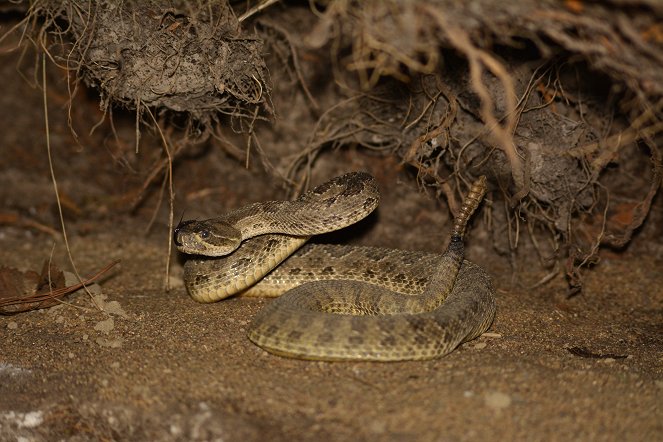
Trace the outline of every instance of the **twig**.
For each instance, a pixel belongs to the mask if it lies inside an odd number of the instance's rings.
[[[156,127],[162,140],[164,151],[167,157],[167,175],[169,194],[169,216],[167,249],[164,288],[167,293],[169,290],[170,260],[172,249],[171,232],[173,231],[174,223],[174,217],[173,210],[174,202],[173,179],[172,156],[165,136],[161,128],[149,107],[146,108]]]
[[[115,260],[110,263],[93,275],[84,280],[82,278],[78,283],[71,286],[61,288],[54,290],[49,286],[48,292],[43,292],[28,296],[9,297],[0,299],[0,307],[3,307],[20,304],[42,302],[64,296],[74,292],[82,288],[85,288],[93,282],[98,279],[121,261],[119,260]]]
[[[42,78],[43,98],[44,114],[46,138],[47,155],[49,164],[49,168],[54,189],[63,239],[72,268],[76,276],[95,306],[101,311],[104,311],[96,301],[86,286],[82,279],[74,261],[69,244],[63,214],[62,205],[58,191],[58,187],[53,164],[50,141],[50,134],[48,112],[46,63],[46,56],[42,56]]]
[[[280,0],[264,0],[264,1],[253,7],[247,11],[238,18],[238,22],[240,23],[255,14],[265,9],[270,6],[279,1]]]
[[[13,224],[23,226],[30,227],[48,234],[54,237],[58,236],[60,232],[52,228],[37,221],[21,217],[17,214],[11,213],[6,213],[0,212],[0,224]]]

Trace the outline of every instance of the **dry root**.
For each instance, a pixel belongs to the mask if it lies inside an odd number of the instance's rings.
[[[509,11],[492,11],[490,2],[481,2],[471,11],[450,1],[393,1],[379,2],[331,2],[314,34],[333,48],[337,79],[351,94],[320,117],[306,148],[289,166],[291,176],[309,169],[321,149],[351,143],[396,155],[405,163],[414,167],[421,183],[445,195],[453,212],[457,212],[460,189],[481,173],[491,176],[504,195],[504,210],[493,205],[495,247],[512,253],[519,244],[522,230],[527,232],[545,265],[566,259],[566,274],[572,287],[580,287],[579,269],[597,260],[599,246],[623,247],[642,223],[661,184],[660,134],[663,130],[663,56],[660,24],[647,8],[620,10],[616,5],[575,3],[575,8],[542,7],[536,2],[525,2]],[[635,179],[627,194],[613,170],[620,169]],[[518,55],[534,58],[535,62],[522,62]],[[548,241],[541,241],[541,232],[549,232]]]
[[[275,170],[293,182],[302,182],[323,149],[353,144],[396,157],[415,170],[420,184],[446,197],[452,212],[457,212],[459,197],[475,176],[489,175],[495,191],[491,213],[495,248],[513,254],[524,232],[538,251],[543,265],[566,261],[566,273],[573,287],[580,284],[578,269],[595,261],[600,246],[623,247],[643,222],[661,183],[661,134],[663,130],[663,8],[652,2],[561,2],[546,4],[532,0],[505,5],[487,1],[465,3],[439,0],[335,1],[321,2],[301,21],[302,9],[271,1],[231,5],[226,1],[194,2],[130,2],[36,1],[31,8],[32,17],[40,17],[41,25],[33,33],[55,61],[101,91],[103,109],[115,104],[135,109],[138,123],[145,108],[155,109],[149,122],[165,129],[164,140],[171,140],[167,158],[154,165],[144,188],[157,178],[192,138],[213,135],[233,156],[244,156],[231,140],[234,133],[246,133],[245,162],[250,149],[256,150],[266,164],[277,155]],[[301,95],[311,110],[311,122],[303,121],[297,107],[279,109],[281,120],[297,120],[299,151],[293,155],[275,154],[260,144],[255,123],[273,115],[272,94],[265,58],[266,51],[284,67],[281,94]],[[337,88],[311,88],[316,63],[332,69]],[[172,142],[173,115],[187,115],[186,133],[180,141]],[[304,36],[287,19],[297,24],[316,19],[318,23]],[[302,53],[314,61],[303,68]],[[306,136],[299,127],[311,128]]]

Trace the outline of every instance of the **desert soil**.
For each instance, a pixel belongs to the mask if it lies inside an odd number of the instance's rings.
[[[129,219],[91,224],[89,234],[71,237],[73,257],[84,275],[115,259],[122,260],[91,294],[106,313],[94,308],[87,293],[77,292],[64,305],[0,318],[0,439],[8,440],[524,440],[660,440],[663,436],[663,337],[661,331],[663,304],[662,256],[630,253],[609,255],[587,276],[584,293],[569,299],[562,277],[530,290],[526,288],[546,274],[534,265],[516,274],[476,238],[470,239],[469,258],[484,266],[495,279],[499,311],[489,334],[464,345],[442,359],[424,362],[380,363],[333,363],[292,360],[270,355],[251,344],[244,333],[252,318],[269,300],[238,298],[204,306],[189,299],[181,282],[181,260],[174,260],[170,292],[163,289],[167,228],[164,224],[144,236],[145,220]],[[0,231],[0,262],[6,266],[38,270],[52,249],[53,238],[8,226]],[[406,237],[409,231],[428,232],[425,221],[411,227],[393,228],[392,243]],[[52,259],[66,268],[69,262],[59,241]],[[417,214],[421,220],[433,215],[424,210]]]

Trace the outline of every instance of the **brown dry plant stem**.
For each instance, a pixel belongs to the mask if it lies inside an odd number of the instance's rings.
[[[238,17],[238,22],[242,22],[255,14],[260,12],[265,9],[278,2],[280,0],[264,0],[259,3]]]
[[[402,158],[403,163],[409,164],[415,167],[417,171],[417,177],[422,185],[424,177],[435,180],[435,185],[446,198],[450,211],[455,216],[459,215],[460,203],[447,179],[442,179],[439,175],[440,163],[444,150],[433,160],[421,158],[423,143],[431,143],[441,136],[445,138],[445,147],[449,144],[451,126],[457,118],[459,108],[457,98],[453,92],[445,85],[440,77],[436,75],[436,86],[439,92],[434,95],[419,117],[408,123],[407,127],[412,127],[420,121],[430,108],[435,106],[438,100],[443,96],[449,105],[443,118],[433,127],[420,136],[413,140]]]
[[[53,164],[50,140],[50,134],[48,112],[47,85],[46,62],[46,55],[43,53],[41,66],[42,74],[42,82],[43,104],[45,128],[45,134],[48,160],[50,173],[56,199],[62,235],[66,250],[75,275],[93,303],[101,312],[104,309],[100,306],[87,288],[86,285],[81,277],[73,258],[69,243],[65,225],[61,201],[59,196],[58,187]]]
[[[78,284],[53,290],[49,283],[49,290],[26,296],[4,297],[0,300],[0,314],[9,313],[9,314],[18,313],[25,311],[37,309],[40,305],[47,301],[61,298],[82,288],[85,288],[98,279],[121,261],[115,260],[91,276],[85,279],[81,279]],[[8,311],[7,307],[17,305],[26,307]]]
[[[166,256],[164,288],[167,293],[169,290],[170,264],[170,259],[172,251],[172,237],[171,233],[174,227],[174,213],[173,215],[174,205],[173,176],[173,170],[172,166],[173,160],[167,139],[158,122],[149,107],[145,107],[151,117],[155,126],[156,127],[161,138],[163,147],[167,162],[167,168],[166,173],[168,185],[169,197],[169,207],[167,251]]]
[[[59,236],[61,232],[58,231],[47,225],[41,223],[35,220],[21,216],[15,213],[0,212],[0,224],[8,224],[22,226],[32,228],[39,231],[43,232],[55,238]]]

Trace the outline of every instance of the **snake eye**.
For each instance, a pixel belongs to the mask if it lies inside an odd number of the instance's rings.
[[[207,230],[201,230],[199,234],[202,239],[208,239],[210,236],[210,232]]]

